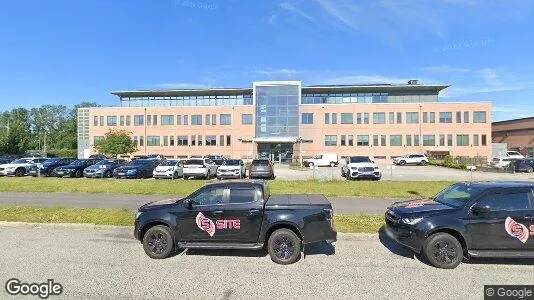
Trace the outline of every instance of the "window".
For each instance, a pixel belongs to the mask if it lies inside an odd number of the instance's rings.
[[[469,146],[469,135],[457,135],[457,146]]]
[[[313,124],[313,113],[302,113],[301,116],[301,124]]]
[[[169,142],[168,136],[164,136],[163,139],[163,146],[168,146]]]
[[[226,146],[231,146],[231,137],[232,136],[228,135],[226,137]]]
[[[196,136],[192,135],[191,138],[191,146],[195,146],[196,144]]]
[[[406,115],[406,123],[409,124],[418,124],[419,122],[419,113],[415,112],[407,112]]]
[[[406,146],[412,146],[412,140],[411,135],[407,134],[409,135],[406,135]]]
[[[358,124],[362,124],[362,115],[361,113],[357,113],[356,116],[356,123]]]
[[[373,135],[373,146],[379,146],[379,136],[377,135]]]
[[[486,146],[487,144],[487,137],[484,133],[482,136],[481,134],[481,144],[482,146]],[[533,154],[532,156],[534,156]]]
[[[220,135],[219,138],[219,146],[224,146],[225,137],[224,135]]]
[[[402,146],[402,135],[390,135],[390,146]]]
[[[458,111],[457,113],[456,111],[456,123],[461,123],[462,121],[462,112]]]
[[[452,112],[440,112],[439,115],[440,119],[440,123],[452,123]]]
[[[348,146],[353,146],[353,135],[348,135],[347,138],[348,142]]]
[[[117,117],[115,116],[107,116],[107,126],[116,126],[117,124]]]
[[[223,125],[231,125],[231,115],[229,114],[221,114],[220,117],[220,124]]]
[[[169,142],[170,146],[175,146],[175,137],[174,136],[170,136],[170,144]]]
[[[534,147],[531,147],[527,148],[527,156],[530,157],[534,157]]]
[[[120,117],[120,121],[119,122],[120,126],[124,126],[125,122],[124,115],[121,115]]]
[[[99,126],[99,118],[98,116],[94,116],[93,125],[94,126]]]
[[[176,125],[182,125],[182,115],[177,115],[176,118]]]
[[[153,124],[151,123],[152,121],[152,116],[151,115],[147,115],[147,125],[149,125],[149,126]]]
[[[147,146],[160,146],[160,137],[158,136],[147,136]]]
[[[179,125],[188,125],[188,116],[186,115],[177,115],[176,118],[176,124]]]
[[[429,115],[429,122],[431,123],[435,123],[435,112],[430,112]]]
[[[346,146],[346,136],[344,135],[339,136],[341,137],[340,144],[342,146]]]
[[[386,139],[387,141],[386,135],[381,135],[381,146],[387,146],[386,143]]]
[[[418,135],[414,135],[414,146],[420,146],[420,136]]]
[[[337,124],[337,113],[332,113],[331,116],[331,124]]]
[[[162,115],[161,118],[161,125],[167,126],[174,125],[174,115]]]
[[[102,136],[94,136],[94,145],[95,145],[100,141],[104,139],[104,137]]]
[[[208,135],[210,136],[206,136],[206,141],[205,145],[208,146],[216,146],[216,136],[214,135]]]
[[[475,111],[473,117],[473,122],[476,123],[486,123],[486,112],[484,111]]]
[[[212,114],[211,117],[211,123],[212,125],[216,125],[217,123],[217,118],[216,114]]]
[[[474,136],[473,134],[473,146],[479,146],[479,135],[475,134]]]
[[[445,146],[445,135],[441,134],[440,136],[439,134],[439,146]]]
[[[251,114],[242,114],[242,124],[245,125],[249,125],[253,124],[253,115]]]
[[[403,113],[399,112],[397,114],[397,124],[402,124],[402,114]]]
[[[189,122],[187,121],[189,120],[188,115],[184,115],[183,118],[183,125],[188,125]]]
[[[211,205],[222,204],[223,202],[224,187],[220,187],[222,188],[209,188],[202,191],[190,199],[197,205]]]
[[[202,146],[203,144],[203,140],[202,135],[198,135],[197,140],[197,142],[198,146]]]
[[[373,113],[373,124],[386,124],[385,113],[381,112],[383,113]]]
[[[453,136],[452,134],[448,134],[447,137],[447,146],[453,146]]]
[[[325,135],[325,146],[337,146],[337,136],[335,135]]]
[[[191,124],[194,125],[202,125],[202,115],[192,115],[191,118]]]
[[[434,146],[436,145],[435,140],[435,135],[423,135],[423,146]]]
[[[507,193],[500,193],[490,194],[483,197],[483,199],[478,202],[478,205],[486,206],[490,207],[491,211],[507,211],[526,210],[530,210],[529,199],[529,192],[525,192]]]
[[[187,146],[188,144],[188,137],[186,136],[178,136],[177,138],[177,142],[178,146]]]
[[[234,204],[245,203],[254,202],[255,200],[256,190],[252,188],[232,188],[230,190],[229,203],[236,203]]]
[[[134,126],[143,126],[144,124],[144,116],[142,115],[134,115]]]
[[[463,122],[465,123],[469,123],[469,112],[464,112],[464,117],[462,118],[464,118]]]
[[[423,112],[423,123],[428,123],[428,114],[427,112]]]
[[[158,116],[157,115],[153,115],[153,120],[152,124],[154,125],[158,125]]]
[[[144,146],[144,136],[140,136],[139,139],[139,146]]]
[[[351,113],[341,113],[341,124],[353,124],[353,114]]]
[[[389,124],[394,124],[395,122],[395,113],[393,112],[389,112]]]
[[[212,115],[209,114],[205,115],[205,123],[206,125],[210,125],[211,123],[211,116]]]
[[[126,126],[131,126],[131,119],[130,115],[127,115],[126,118]]]
[[[325,113],[324,116],[324,120],[325,124],[330,124],[330,113]]]
[[[104,126],[105,125],[104,122],[104,116],[100,116],[99,119],[100,126]]]
[[[369,136],[367,135],[357,135],[357,146],[369,146]]]
[[[369,124],[369,113],[364,113],[364,117],[363,122],[365,124]]]

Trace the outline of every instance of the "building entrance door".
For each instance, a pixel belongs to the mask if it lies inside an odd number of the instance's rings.
[[[266,158],[270,159],[273,163],[288,164],[292,162],[293,152],[293,143],[258,143],[258,158]]]

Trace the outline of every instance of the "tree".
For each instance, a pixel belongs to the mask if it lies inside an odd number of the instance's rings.
[[[1,120],[0,124],[3,128],[3,133],[0,139],[0,153],[5,153],[16,154],[23,153],[28,150],[31,138],[30,130],[29,113],[28,109],[22,108],[16,108],[8,112],[3,113],[0,118]]]
[[[103,139],[95,143],[94,148],[100,153],[111,156],[115,157],[120,154],[128,154],[137,151],[137,147],[131,136],[132,133],[124,130],[118,130],[110,129],[105,135]]]

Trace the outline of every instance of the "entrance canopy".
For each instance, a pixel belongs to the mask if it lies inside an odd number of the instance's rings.
[[[296,143],[298,139],[297,137],[255,137],[253,140],[254,142],[259,143]]]

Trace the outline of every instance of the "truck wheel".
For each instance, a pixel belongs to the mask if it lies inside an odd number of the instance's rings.
[[[422,166],[424,166],[428,163],[424,160],[420,162],[421,167]]]
[[[81,178],[83,174],[82,175],[82,171],[79,170],[75,172],[75,176],[73,177],[80,178]]]
[[[274,262],[280,264],[285,265],[294,263],[300,259],[301,251],[301,242],[297,235],[292,231],[288,229],[283,228],[277,230],[270,235],[268,242],[268,251],[271,258]]]
[[[334,162],[330,162],[330,167],[335,167],[335,163]]]
[[[532,167],[531,167],[527,169],[527,173],[532,173],[534,171]]]
[[[143,247],[146,254],[151,258],[156,259],[160,259],[167,258],[172,252],[174,247],[174,243],[172,235],[169,228],[165,226],[161,225],[156,225],[158,226],[151,227],[145,234],[143,238]]]
[[[399,160],[399,165],[402,166],[404,166],[406,163],[406,161],[402,160],[400,162]]]
[[[14,174],[16,177],[20,177],[24,176],[25,172],[25,170],[23,168],[19,168],[15,170]]]
[[[308,164],[308,168],[309,167],[313,168],[314,167],[314,163],[313,162],[309,162]]]
[[[461,262],[463,258],[463,250],[461,244],[455,237],[447,233],[440,232],[432,235],[425,240],[423,247],[423,253],[425,257],[432,266],[445,269],[452,269],[457,267]]]

